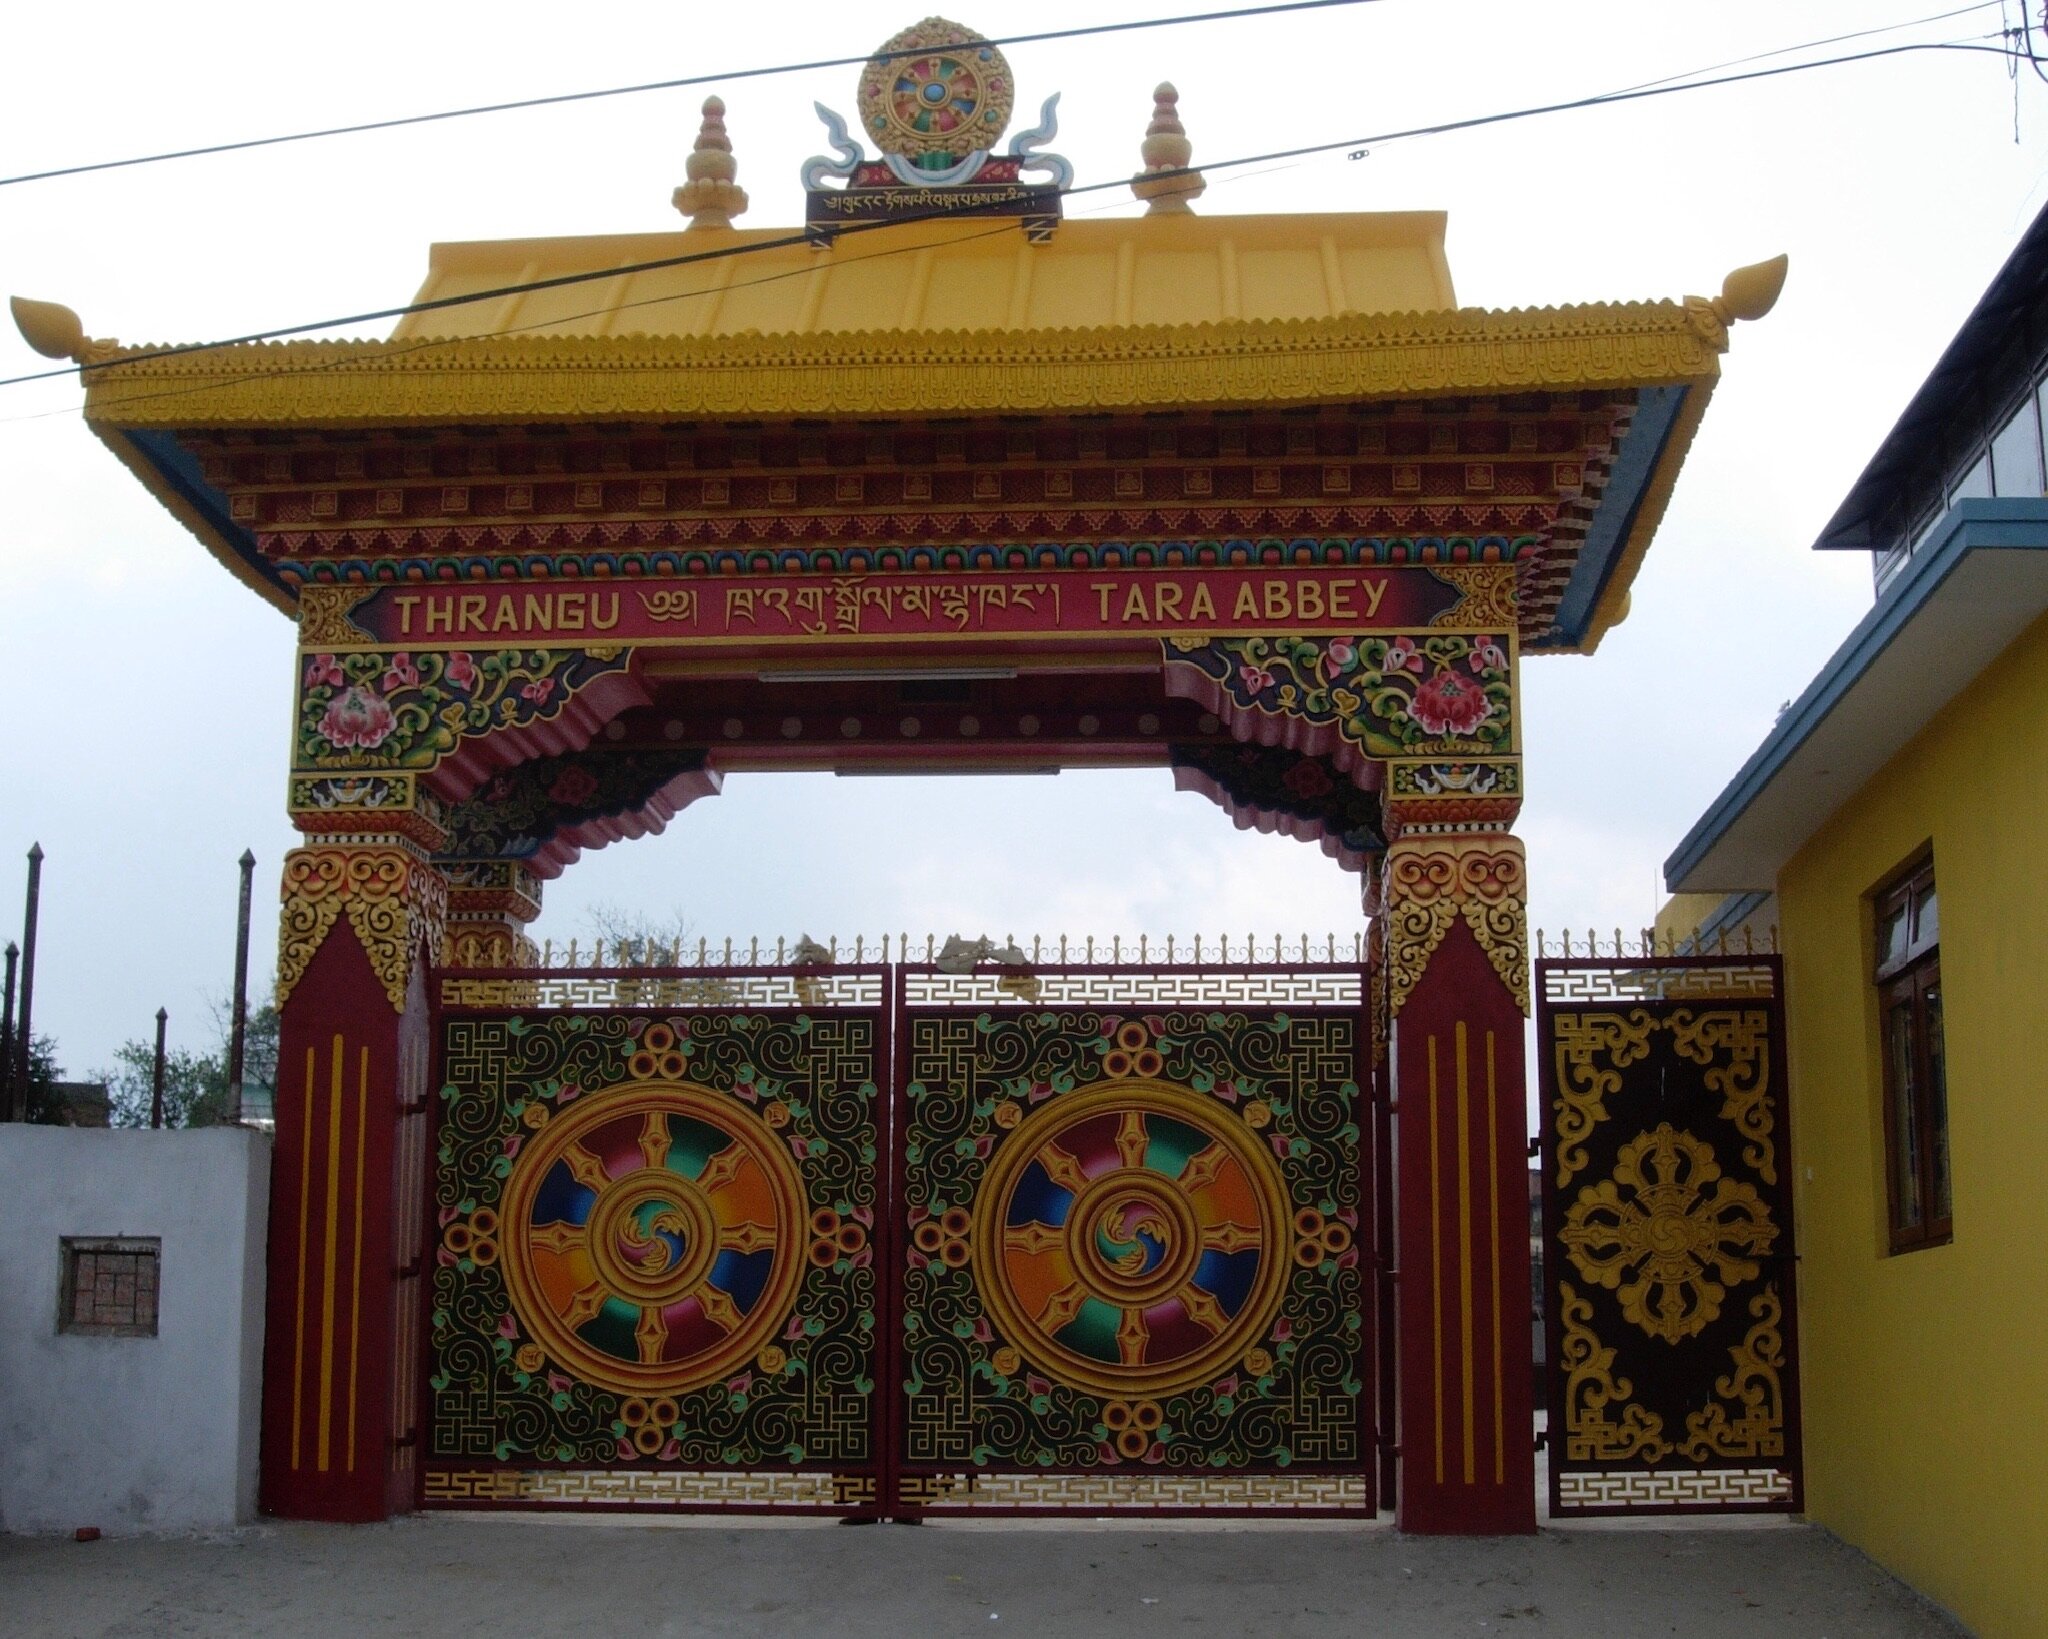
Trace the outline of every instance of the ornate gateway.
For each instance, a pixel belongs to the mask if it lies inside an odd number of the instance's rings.
[[[1539,1055],[1546,1112],[1542,1144],[1551,1507],[1559,1515],[1798,1510],[1800,1503],[1790,1170],[1784,1112],[1782,969],[1775,955],[1739,959],[1539,960]]]
[[[1403,1529],[1438,1534],[1535,1529],[1526,1186],[1522,664],[1541,653],[1591,653],[1620,618],[1739,321],[1770,311],[1785,259],[1734,271],[1714,296],[1481,311],[1458,304],[1436,211],[1195,214],[1205,187],[1188,127],[1229,85],[1127,87],[1130,147],[1093,181],[1058,153],[1058,95],[1016,82],[996,40],[933,16],[880,43],[804,164],[801,227],[746,226],[745,152],[783,117],[743,81],[674,137],[680,185],[614,234],[442,245],[388,337],[160,346],[107,340],[58,303],[14,304],[29,344],[81,368],[87,424],[233,573],[298,624],[280,951],[280,1077],[268,1278],[261,1506],[281,1517],[377,1521],[426,1501],[895,1510],[1233,1507],[1351,1512],[1396,1495]],[[1167,966],[943,976],[913,967],[560,974],[532,965],[543,890],[585,851],[657,832],[736,772],[1003,773],[1149,766],[1249,828],[1308,841],[1354,874],[1384,983],[1350,971]],[[1585,1152],[1560,1197],[1576,1377],[1566,1505],[1701,1503],[1701,1477],[1771,1501],[1793,1494],[1783,1199],[1738,1111],[1617,1113],[1635,1085],[1617,1053],[1604,1109],[1580,1096],[1552,1147]],[[1713,1084],[1661,1021],[1646,1047],[1678,1086]],[[1143,216],[1064,209],[1116,176]]]

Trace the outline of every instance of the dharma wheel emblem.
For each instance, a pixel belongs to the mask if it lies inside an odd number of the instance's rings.
[[[878,148],[921,167],[940,171],[970,154],[991,149],[1010,121],[1014,92],[1010,69],[1000,50],[973,31],[942,18],[931,18],[900,32],[882,45],[861,76],[858,100],[861,122]]]
[[[978,1287],[997,1330],[1027,1358],[1058,1381],[1119,1399],[1155,1396],[1202,1382],[1245,1355],[1268,1331],[1299,1255],[1284,1183],[1263,1138],[1199,1093],[1164,1082],[1128,1078],[1060,1097],[1030,1115],[1001,1143],[977,1196],[970,1234]]]
[[[528,1333],[556,1362],[587,1381],[628,1395],[680,1394],[726,1376],[779,1335],[795,1298],[812,1242],[803,1188],[785,1145],[764,1121],[731,1099],[687,1082],[648,1081],[607,1090],[549,1120],[519,1154],[506,1183],[498,1224],[500,1259],[514,1313]]]
[[[1757,1277],[1761,1269],[1753,1259],[1767,1254],[1778,1235],[1767,1205],[1750,1184],[1723,1177],[1711,1144],[1664,1123],[1621,1147],[1612,1177],[1581,1190],[1559,1237],[1583,1277],[1618,1293],[1624,1317],[1650,1335],[1674,1344],[1705,1329],[1719,1315],[1728,1287]]]

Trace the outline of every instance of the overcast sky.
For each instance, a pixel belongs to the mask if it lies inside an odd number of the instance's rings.
[[[1524,668],[1533,922],[1640,927],[1656,908],[1658,863],[1871,601],[1868,558],[1810,553],[1811,540],[2048,192],[2048,88],[1988,57],[1917,55],[1408,142],[1251,173],[1213,171],[1203,213],[1448,209],[1450,261],[1461,303],[1491,307],[1713,294],[1729,268],[1789,251],[1792,276],[1774,315],[1736,330],[1725,373],[1634,595],[1634,613],[1592,659],[1542,658]],[[278,866],[294,839],[283,810],[294,630],[209,558],[81,426],[73,382],[0,389],[0,924],[18,938],[22,855],[39,838],[47,853],[35,1019],[73,1075],[93,1071],[167,1005],[173,1043],[205,1047],[230,980],[237,855],[257,852],[256,989],[273,967]],[[680,914],[701,934],[1269,932],[1360,928],[1357,881],[1308,845],[1238,831],[1162,771],[943,781],[742,775],[656,837],[590,854],[549,887],[539,934],[587,939],[595,902]],[[0,189],[0,288],[74,305],[93,336],[187,342],[398,303],[419,284],[432,240],[667,230],[702,92],[682,90]],[[870,8],[621,4],[285,6],[31,7],[12,17],[0,70],[0,171],[20,171],[381,116],[870,50],[917,15]],[[1638,0],[1384,0],[1343,10],[1009,49],[1022,112],[1063,91],[1061,140],[1085,184],[1132,170],[1157,79],[1175,79],[1199,163],[1607,91],[1945,8],[1935,0],[1649,6]],[[800,222],[799,163],[824,146],[811,101],[851,108],[857,71],[839,68],[724,86],[751,227]],[[988,33],[1169,13],[1167,6],[1050,3],[957,15]],[[1832,50],[1981,35],[2001,26],[1997,6]],[[39,365],[11,333],[0,339],[0,375]]]

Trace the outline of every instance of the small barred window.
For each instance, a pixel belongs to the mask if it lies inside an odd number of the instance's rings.
[[[157,1336],[161,1242],[156,1238],[65,1238],[61,1239],[60,1332],[119,1337]]]

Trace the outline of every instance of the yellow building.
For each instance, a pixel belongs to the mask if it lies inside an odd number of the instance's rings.
[[[2043,501],[2042,377],[2048,370],[2048,213],[2036,221],[1816,544],[1876,553],[1878,601],[1668,860],[1663,936],[1777,922],[1784,954],[1798,1238],[1807,1512],[1986,1634],[2048,1634],[2048,1353],[2043,1350],[2041,1244],[2048,1235],[2048,1011],[2040,992],[2048,964],[2048,860],[2040,846],[2048,793],[2048,501]]]

